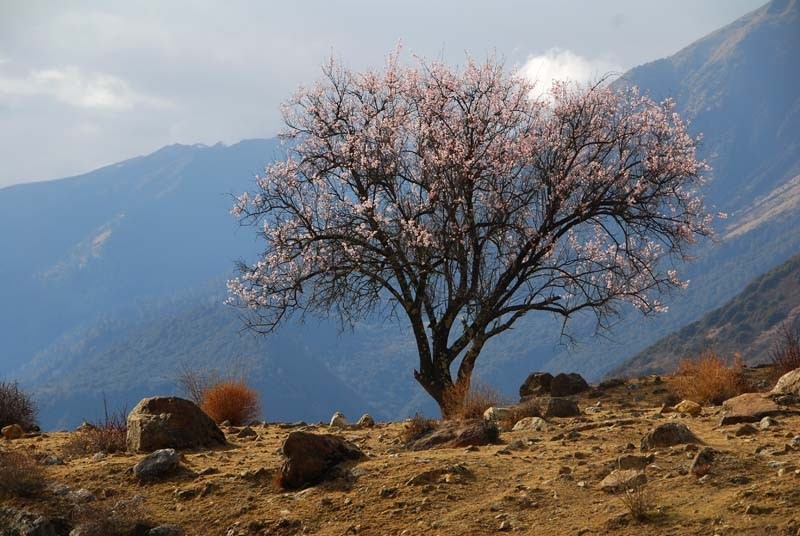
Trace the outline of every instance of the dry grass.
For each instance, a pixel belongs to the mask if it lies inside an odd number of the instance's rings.
[[[619,497],[623,504],[631,515],[634,520],[641,522],[647,520],[655,505],[655,499],[652,491],[645,483],[626,490]]]
[[[127,408],[123,408],[115,412],[109,412],[107,403],[104,397],[104,416],[102,420],[95,422],[88,422],[86,426],[75,432],[64,446],[63,452],[66,457],[72,458],[90,455],[100,452],[109,453],[126,451],[127,419]]]
[[[714,351],[705,351],[695,359],[685,359],[680,361],[676,375],[676,390],[681,397],[703,404],[720,404],[725,400],[747,391],[748,387],[743,375],[743,365],[740,355],[735,355],[731,364]]]
[[[416,414],[415,416],[404,423],[404,427],[401,436],[402,441],[406,444],[410,444],[428,433],[436,429],[437,425],[437,421],[433,419],[428,419]]]
[[[793,329],[788,322],[781,325],[778,332],[778,340],[775,344],[771,353],[771,360],[776,380],[785,374],[800,367],[800,328]]]
[[[112,507],[104,504],[94,503],[83,505],[72,513],[72,518],[81,536],[128,536],[136,534],[146,534],[153,525],[142,521],[143,517],[140,503],[132,500],[118,502]]]
[[[19,388],[19,385],[15,382],[0,382],[0,428],[13,424],[17,424],[27,431],[34,429],[36,426],[36,416],[39,410],[31,396]]]
[[[201,405],[202,410],[218,423],[228,421],[233,425],[244,425],[257,418],[260,413],[260,405],[258,393],[248,387],[244,382],[231,380],[218,383],[205,389]]]
[[[499,422],[499,428],[504,431],[508,431],[512,430],[515,424],[520,420],[527,417],[542,417],[542,409],[539,400],[534,399],[530,399],[516,405],[511,408],[511,413]]]
[[[15,451],[0,451],[0,497],[36,497],[45,488],[45,479],[43,470],[33,459],[23,452]]]
[[[507,405],[508,401],[499,392],[487,385],[477,384],[468,385],[457,383],[444,393],[444,417],[453,420],[482,419],[484,412],[490,407]]]

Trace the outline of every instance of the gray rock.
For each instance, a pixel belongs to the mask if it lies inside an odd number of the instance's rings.
[[[226,445],[225,436],[213,420],[191,401],[176,397],[154,397],[144,399],[138,403],[130,413],[127,420],[127,449],[136,452],[149,452],[161,449],[190,449],[213,446]]]
[[[641,442],[641,449],[646,450],[654,448],[671,446],[679,444],[692,443],[700,443],[700,441],[685,424],[676,422],[668,422],[657,426],[645,435]]]
[[[357,422],[358,427],[370,428],[375,426],[375,422],[372,416],[368,414],[363,414]]]
[[[185,532],[181,526],[174,524],[164,524],[153,528],[148,531],[148,536],[184,536]]]
[[[772,391],[772,394],[779,395],[791,395],[800,396],[800,367],[783,375],[777,382]]]
[[[11,536],[58,536],[65,533],[68,528],[59,526],[59,524],[52,521],[45,516],[9,506],[0,505],[0,534]]]
[[[582,376],[576,373],[561,373],[552,378],[550,389],[550,395],[554,397],[560,397],[574,395],[591,389],[588,384]]]
[[[335,412],[332,416],[329,425],[330,427],[339,428],[344,428],[348,427],[348,423],[343,413],[339,412]]]
[[[623,454],[618,457],[615,462],[615,468],[621,470],[643,470],[650,464],[654,462],[655,456],[651,454],[647,456],[631,454]]]
[[[576,401],[564,398],[550,397],[543,405],[544,409],[543,414],[544,419],[581,416],[581,412]]]
[[[632,488],[636,488],[646,484],[647,478],[645,473],[637,470],[615,470],[607,476],[601,482],[599,488],[604,491],[612,493],[626,490]]]
[[[765,430],[774,427],[778,425],[778,422],[773,418],[768,416],[763,418],[762,418],[760,422],[759,423],[759,427],[763,430]]]
[[[535,372],[530,374],[519,388],[519,394],[521,399],[533,396],[549,395],[550,391],[551,382],[553,378],[552,374],[545,372]]]
[[[142,459],[133,469],[135,476],[141,480],[147,480],[161,477],[176,470],[179,464],[180,458],[179,454],[173,449],[160,449],[149,454]]]
[[[512,430],[515,431],[543,431],[547,430],[548,426],[546,421],[540,417],[524,417],[515,423]]]

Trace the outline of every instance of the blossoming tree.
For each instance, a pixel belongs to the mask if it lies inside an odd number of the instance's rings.
[[[663,310],[657,296],[668,288],[683,285],[672,266],[687,255],[687,246],[709,231],[710,219],[697,192],[706,166],[695,157],[695,144],[669,102],[655,103],[632,88],[617,90],[599,85],[585,88],[558,82],[545,97],[534,97],[532,84],[491,60],[455,71],[437,62],[402,66],[391,56],[384,70],[355,73],[330,61],[319,84],[301,91],[284,108],[287,156],[257,177],[255,191],[240,196],[232,212],[247,224],[257,225],[265,249],[256,262],[240,266],[240,276],[229,283],[233,303],[252,309],[249,326],[265,333],[274,329],[294,311],[334,314],[346,324],[374,313],[407,316],[420,358],[413,376],[448,415],[447,394],[468,392],[472,370],[487,340],[508,330],[530,311],[545,311],[568,318],[581,310],[591,310],[601,322],[627,301],[646,314]]]

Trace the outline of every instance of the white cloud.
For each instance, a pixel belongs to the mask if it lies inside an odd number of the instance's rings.
[[[127,110],[139,105],[155,107],[163,107],[168,104],[162,99],[156,98],[138,93],[126,81],[111,75],[100,73],[87,74],[74,66],[62,68],[52,68],[32,71],[22,76],[13,76],[0,74],[0,95],[21,97],[44,96],[77,108],[104,110]]]
[[[536,83],[538,88],[543,91],[547,91],[554,81],[569,81],[584,84],[595,82],[609,74],[619,73],[624,69],[617,63],[608,59],[587,59],[569,50],[557,48],[552,48],[540,55],[530,55],[519,71],[523,76]]]

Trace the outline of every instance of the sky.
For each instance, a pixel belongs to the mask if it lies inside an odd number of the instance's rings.
[[[152,151],[171,143],[234,143],[242,139],[276,136],[281,127],[280,105],[298,88],[319,78],[321,64],[331,56],[353,69],[379,68],[399,42],[407,58],[416,55],[461,66],[468,56],[479,60],[491,54],[503,58],[509,69],[519,70],[540,81],[569,78],[581,83],[667,56],[763,4],[765,0],[605,0],[516,1],[512,0],[420,0],[386,1],[375,0],[235,1],[178,0],[162,1],[76,1],[0,0],[0,186],[70,176]]]

